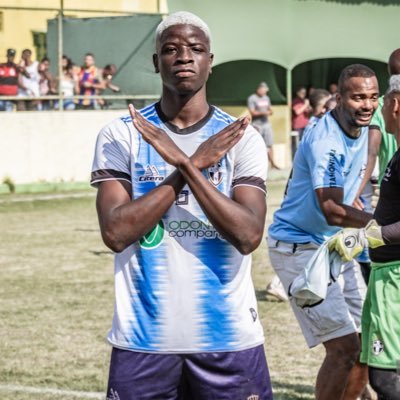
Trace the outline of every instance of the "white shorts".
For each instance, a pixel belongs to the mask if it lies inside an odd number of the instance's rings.
[[[271,124],[268,122],[259,123],[257,122],[253,122],[252,126],[260,133],[267,147],[267,148],[271,148],[273,144],[273,133]]]
[[[290,303],[309,347],[313,347],[321,343],[353,333],[360,332],[362,307],[366,294],[366,286],[358,263],[354,260],[343,265],[343,271],[336,282],[329,284],[326,297],[323,302],[311,307],[300,308],[295,303],[291,298]],[[319,247],[312,243],[295,245],[268,238],[269,256],[273,267],[287,292],[290,284],[301,271]]]

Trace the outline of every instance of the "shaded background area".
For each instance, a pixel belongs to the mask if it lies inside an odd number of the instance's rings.
[[[242,105],[246,104],[247,97],[254,92],[259,82],[263,81],[267,82],[270,90],[269,95],[273,104],[286,104],[286,73],[284,68],[278,65],[264,61],[252,60],[239,60],[220,64],[214,67],[207,83],[207,92],[209,101],[214,104],[235,105]]]
[[[217,65],[213,68],[213,72],[207,83],[207,90],[209,101],[215,104],[242,106],[246,105],[247,98],[255,89],[259,82],[263,81],[267,82],[270,90],[269,95],[273,105],[285,105],[288,100],[286,95],[287,89],[286,70],[281,66],[263,61],[251,60],[238,60]],[[303,85],[307,87],[311,86],[315,88],[328,88],[330,83],[337,82],[341,71],[344,67],[350,64],[360,63],[368,66],[376,72],[382,94],[387,90],[387,63],[361,58],[334,58],[314,60],[302,63],[294,68],[292,72],[292,87],[294,92],[297,87]]]
[[[371,68],[377,75],[381,93],[385,92],[387,88],[388,75],[387,68],[387,63],[378,61],[370,60],[362,58],[330,58],[310,61],[302,63],[294,68],[292,72],[292,86],[294,90],[300,85],[311,86],[318,88],[328,88],[329,83],[337,83],[341,71],[345,66],[358,63],[363,64]]]

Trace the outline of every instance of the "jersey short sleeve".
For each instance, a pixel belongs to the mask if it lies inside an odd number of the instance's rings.
[[[91,176],[91,186],[97,186],[101,181],[112,180],[122,180],[131,182],[131,138],[130,131],[126,123],[121,120],[115,120],[101,130],[97,138]]]
[[[249,126],[246,130],[245,134],[236,146],[236,157],[232,185],[232,189],[239,186],[253,186],[266,193],[266,183],[268,167],[267,154],[267,150],[264,142],[261,136],[253,127]]]
[[[305,157],[309,165],[309,169],[311,173],[312,184],[314,190],[320,188],[331,188],[335,187],[344,188],[343,168],[343,158],[337,142],[322,140],[318,140],[311,143],[309,147],[309,153],[307,157]]]

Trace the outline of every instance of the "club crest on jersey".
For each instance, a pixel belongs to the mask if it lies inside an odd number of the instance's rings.
[[[141,182],[160,182],[164,180],[164,176],[161,175],[158,170],[156,166],[148,164],[147,165],[144,174],[138,177],[138,181]]]
[[[383,352],[384,348],[382,341],[378,340],[374,340],[372,344],[372,348],[373,354],[377,356],[378,355]]]
[[[219,161],[218,163],[213,165],[207,169],[208,179],[214,186],[218,186],[222,181],[223,177],[221,169],[222,165],[223,164]]]

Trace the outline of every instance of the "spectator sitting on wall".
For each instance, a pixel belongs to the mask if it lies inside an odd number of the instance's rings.
[[[53,95],[57,93],[55,85],[55,79],[49,70],[50,66],[50,58],[44,57],[41,61],[38,68],[39,73],[40,77],[39,82],[39,86],[40,96]],[[49,110],[52,108],[53,102],[49,100],[40,100],[38,106],[39,110]]]
[[[16,53],[15,49],[11,48],[7,50],[7,61],[0,64],[0,96],[16,96],[18,93],[18,83],[19,75],[22,74],[29,75],[24,68],[17,65],[14,61]],[[0,111],[13,111],[15,102],[7,100],[0,100]]]
[[[76,69],[76,67],[73,63],[70,58],[63,54],[62,61],[62,75],[58,79],[58,83],[57,87],[61,92],[63,96],[63,110],[75,110],[76,105],[72,97],[76,94],[75,89],[77,87],[79,78]],[[54,108],[59,109],[59,105],[57,101]]]
[[[19,64],[20,67],[25,69],[28,74],[19,76],[19,91],[18,95],[21,97],[39,97],[40,93],[39,89],[39,85],[40,77],[38,68],[39,64],[38,61],[33,61],[31,57],[32,57],[32,51],[29,49],[24,49],[22,53],[21,60]],[[21,100],[17,102],[17,110],[21,111],[32,110],[38,110],[38,100],[31,100]]]
[[[120,92],[120,88],[116,85],[112,83],[113,76],[117,73],[117,68],[115,64],[107,64],[101,71],[102,80],[101,82],[102,88],[98,91],[100,95],[104,90],[109,89],[114,92]],[[102,109],[108,108],[111,103],[111,102],[104,99],[99,99],[97,103],[100,107]]]
[[[81,69],[79,74],[79,78],[76,89],[76,92],[84,96],[92,96],[98,94],[98,90],[103,89],[102,77],[100,71],[100,69],[95,66],[95,59],[93,54],[87,53],[84,58],[84,64]],[[95,99],[85,98],[77,100],[77,109],[95,109]]]

